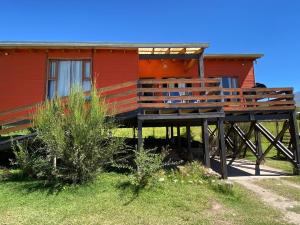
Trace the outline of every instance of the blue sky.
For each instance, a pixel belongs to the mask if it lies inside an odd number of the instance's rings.
[[[72,1],[54,0],[50,1],[16,0],[0,0],[1,9],[0,18],[0,40],[5,41],[91,41],[126,42],[207,42],[211,45],[205,52],[210,53],[264,53],[264,57],[257,62],[255,69],[257,82],[265,83],[269,87],[293,86],[296,91],[300,91],[300,0],[294,0],[208,0],[204,1],[198,0],[186,0],[178,1],[174,0],[120,1],[113,0],[97,1],[88,0]]]

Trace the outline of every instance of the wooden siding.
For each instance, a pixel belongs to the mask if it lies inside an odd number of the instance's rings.
[[[35,52],[23,51],[19,52],[7,51],[8,56],[1,52],[0,57],[0,111],[24,105],[28,105],[34,103],[44,100],[45,95],[46,73],[46,64],[47,56],[45,52]]]
[[[239,87],[244,88],[250,88],[254,87],[255,83],[253,60],[249,59],[250,60],[220,60],[208,59],[204,59],[204,73],[206,78],[212,78],[225,76],[229,76],[237,78],[239,83]]]

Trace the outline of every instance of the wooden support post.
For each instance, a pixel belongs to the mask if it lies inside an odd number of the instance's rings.
[[[143,148],[143,144],[142,129],[142,120],[139,120],[138,118],[138,143],[137,150],[141,150],[142,146]]]
[[[174,136],[173,127],[173,126],[170,127],[171,131],[171,138],[172,140]]]
[[[219,143],[220,159],[221,175],[223,179],[227,179],[228,175],[227,174],[226,154],[226,149],[224,135],[224,123],[223,119],[218,118],[218,125],[219,133],[218,131],[219,137]]]
[[[166,127],[166,138],[165,138],[167,142],[169,139],[169,127]]]
[[[137,128],[133,127],[133,137],[135,140],[136,136],[136,129]]]
[[[255,171],[255,175],[260,175],[260,159],[262,155],[262,148],[261,139],[261,135],[258,128],[255,126],[254,130],[255,134],[255,138],[256,152],[256,160]]]
[[[295,160],[297,165],[295,166],[294,170],[294,174],[299,174],[300,172],[300,145],[299,136],[299,132],[297,124],[296,115],[295,111],[294,111],[290,113],[289,124],[290,122],[290,127],[291,137],[294,153],[294,160]]]
[[[209,147],[209,138],[208,123],[207,119],[205,119],[203,120],[202,129],[202,138],[204,149],[203,148],[204,152],[204,165],[209,168],[210,168],[210,164]]]
[[[178,150],[182,149],[181,148],[181,139],[180,132],[180,128],[181,127],[177,126],[177,142]]]
[[[187,141],[187,146],[188,156],[189,160],[192,160],[191,147],[191,135],[190,126],[186,126],[186,133],[187,137],[186,135]]]

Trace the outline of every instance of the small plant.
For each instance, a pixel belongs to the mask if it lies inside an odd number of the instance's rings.
[[[139,150],[132,150],[133,152],[133,162],[126,161],[125,163],[120,164],[116,164],[116,167],[128,169],[131,173],[130,178],[130,183],[135,186],[141,188],[145,187],[149,182],[155,175],[156,173],[165,167],[176,163],[166,162],[165,163],[165,159],[169,151],[165,150],[164,150],[160,153],[154,153],[156,149],[143,149],[143,148]]]
[[[17,162],[23,171],[29,175],[48,180],[49,181],[75,183],[80,183],[85,182],[93,178],[97,172],[102,170],[113,161],[113,158],[123,146],[123,140],[118,138],[112,138],[112,132],[118,126],[112,117],[108,117],[105,102],[98,96],[95,87],[91,92],[88,104],[85,95],[81,89],[76,88],[72,90],[68,99],[64,102],[59,99],[47,102],[39,108],[34,119],[34,127],[37,133],[37,136],[34,141],[37,145],[33,148],[25,145],[18,144],[14,146]]]

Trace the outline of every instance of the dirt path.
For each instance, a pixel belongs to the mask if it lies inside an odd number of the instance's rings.
[[[251,191],[258,195],[264,202],[271,206],[280,210],[284,215],[285,220],[290,223],[299,224],[300,224],[300,214],[290,211],[287,209],[296,206],[300,206],[300,202],[294,201],[292,201],[277,194],[270,190],[263,188],[260,186],[253,183],[253,179],[235,179],[234,181],[240,184]],[[296,184],[287,181],[287,185],[293,186],[297,186],[297,188],[300,188],[300,186]]]

